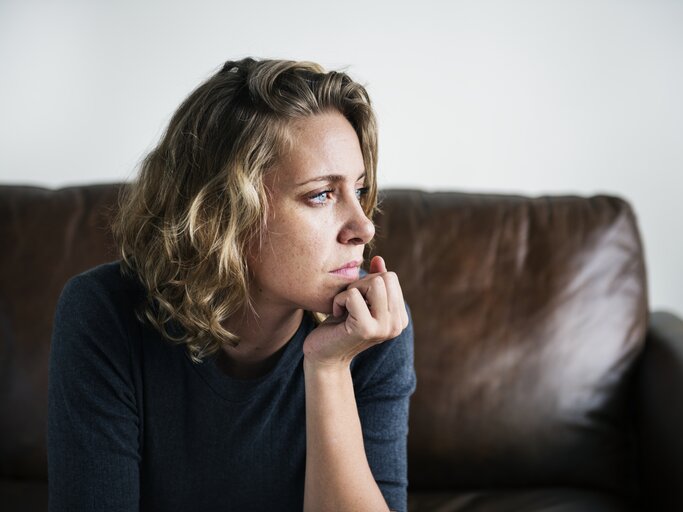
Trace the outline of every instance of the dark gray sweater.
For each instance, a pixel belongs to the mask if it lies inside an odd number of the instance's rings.
[[[302,342],[315,325],[308,314],[282,353],[274,369],[261,379],[237,380],[221,372],[212,357],[199,364],[192,363],[183,347],[169,343],[158,332],[135,319],[134,308],[145,296],[138,281],[122,276],[118,261],[95,268],[70,280],[62,292],[56,313],[50,358],[49,381],[48,455],[50,507],[51,512],[106,511],[302,511],[305,467],[305,407]],[[411,323],[400,336],[364,351],[352,361],[352,375],[368,460],[375,478],[391,510],[405,511],[407,479],[406,444],[409,397],[416,387],[413,365],[413,334]]]

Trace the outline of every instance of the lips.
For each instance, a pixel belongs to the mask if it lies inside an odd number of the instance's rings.
[[[337,269],[329,272],[333,275],[341,278],[346,280],[355,281],[359,279],[359,270],[362,260],[356,260],[348,262],[341,267]]]
[[[356,269],[361,265],[362,261],[363,260],[354,260],[344,264],[344,265],[336,269],[331,271],[332,272],[334,273],[342,271],[352,269],[350,270]]]

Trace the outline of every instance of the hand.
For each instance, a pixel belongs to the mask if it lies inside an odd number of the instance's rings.
[[[345,290],[336,295],[333,301],[333,314],[309,334],[304,343],[303,350],[307,363],[323,366],[347,366],[357,354],[374,345],[398,336],[408,324],[408,317],[398,277],[394,272],[388,272],[383,257],[375,256],[371,261],[369,274],[348,286]]]

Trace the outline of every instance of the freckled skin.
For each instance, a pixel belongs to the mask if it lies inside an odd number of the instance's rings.
[[[260,309],[286,315],[287,309],[293,313],[300,309],[331,313],[333,297],[346,288],[350,282],[329,273],[352,260],[362,260],[364,245],[374,237],[374,226],[364,213],[358,197],[358,190],[364,186],[363,178],[358,179],[364,172],[364,164],[358,138],[352,126],[340,113],[332,112],[297,120],[291,126],[291,134],[295,142],[292,150],[267,176],[265,182],[271,198],[267,231],[261,251],[249,260],[254,281],[252,291],[256,303]],[[296,184],[328,174],[342,175],[344,179],[338,182],[314,181],[302,186]],[[312,199],[310,197],[325,191],[332,191]]]
[[[370,263],[370,274],[362,279],[352,275],[346,278],[330,273],[351,261],[361,261],[364,247],[374,236],[374,225],[364,214],[358,193],[365,185],[361,177],[365,170],[358,139],[352,127],[342,115],[334,113],[298,120],[293,127],[294,148],[265,180],[272,199],[264,245],[249,262],[253,277],[255,303],[263,329],[245,329],[244,323],[238,324],[246,333],[244,350],[227,350],[233,370],[241,364],[241,375],[254,375],[257,367],[262,374],[267,363],[248,349],[264,343],[271,355],[293,335],[304,309],[333,314],[308,334],[302,346],[306,417],[306,469],[304,491],[304,510],[389,510],[369,466],[363,443],[363,433],[356,403],[350,365],[354,356],[369,347],[397,336],[409,323],[396,273],[387,271],[384,260],[376,255]],[[312,178],[335,174],[342,179],[312,182],[300,187],[295,185]],[[251,363],[249,373],[244,372],[245,362]]]

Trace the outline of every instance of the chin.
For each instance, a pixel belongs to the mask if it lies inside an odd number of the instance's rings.
[[[333,311],[332,302],[330,302],[326,307],[318,308],[312,311],[319,313],[322,313],[327,315],[331,315]]]
[[[327,315],[331,315],[333,311],[333,300],[337,293],[333,293],[328,296],[324,297],[315,297],[310,300],[302,302],[301,307],[308,311],[326,314]]]
[[[331,315],[333,311],[333,303],[336,296],[347,289],[348,284],[339,285],[337,282],[332,286],[328,283],[321,283],[317,286],[313,286],[299,292],[297,297],[291,297],[291,300],[300,308],[309,311]]]
[[[304,309],[313,312],[322,313],[327,315],[331,315],[333,311],[333,298],[328,299],[330,300],[324,301],[316,301],[311,303],[304,307]]]

